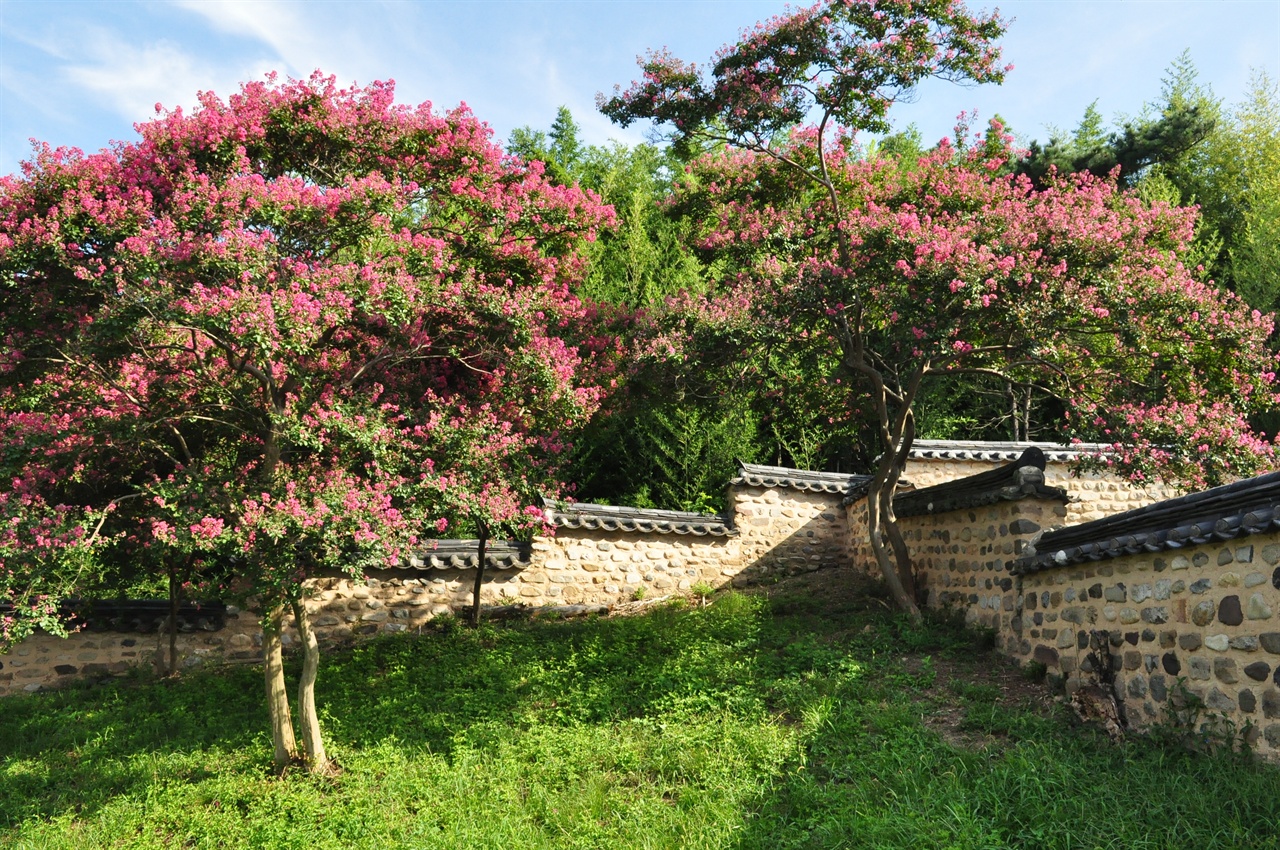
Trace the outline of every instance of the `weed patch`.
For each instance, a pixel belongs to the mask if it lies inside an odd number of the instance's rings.
[[[583,848],[1044,847],[1274,847],[1274,823],[1280,821],[1280,772],[1229,754],[1197,754],[1137,739],[1118,746],[1065,720],[1046,690],[981,650],[972,634],[947,621],[913,626],[833,571],[775,585],[759,595],[722,594],[705,607],[658,604],[640,616],[508,623],[470,630],[448,621],[419,636],[391,636],[329,656],[320,674],[321,713],[343,773],[327,780],[296,773],[273,779],[259,671],[237,668],[170,681],[136,681],[0,700],[0,845],[36,848],[156,847]]]

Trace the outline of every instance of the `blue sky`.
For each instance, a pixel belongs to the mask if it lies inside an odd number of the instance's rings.
[[[95,150],[115,139],[134,139],[133,123],[153,116],[155,104],[190,106],[200,89],[224,94],[270,70],[302,77],[319,67],[345,83],[394,78],[400,101],[451,107],[464,100],[504,140],[515,126],[548,127],[559,104],[570,106],[589,142],[639,141],[641,129],[617,130],[594,111],[595,94],[634,79],[636,55],[663,45],[685,59],[702,62],[745,27],[783,11],[785,3],[759,0],[577,0],[472,0],[468,2],[197,0],[0,0],[0,174],[13,172],[30,151],[29,138]],[[972,8],[998,8],[1014,20],[1004,40],[1005,59],[1017,67],[1002,87],[963,88],[937,81],[923,85],[914,103],[899,106],[892,116],[898,127],[915,122],[929,143],[949,133],[959,111],[977,109],[983,120],[998,111],[1022,137],[1045,138],[1048,124],[1070,129],[1094,99],[1108,121],[1158,98],[1163,70],[1188,47],[1204,82],[1231,102],[1244,96],[1251,67],[1280,77],[1280,0],[1024,0],[997,4],[969,3]]]

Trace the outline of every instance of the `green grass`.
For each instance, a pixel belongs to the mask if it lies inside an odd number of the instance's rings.
[[[166,682],[139,680],[0,700],[0,845],[36,848],[152,847],[449,848],[1273,848],[1280,846],[1280,771],[1229,753],[1195,754],[1141,739],[1116,746],[1043,706],[1012,703],[982,672],[996,661],[968,634],[945,624],[914,628],[866,598],[783,591],[771,599],[727,594],[705,609],[666,607],[632,618],[522,623],[469,630],[451,622],[425,635],[388,638],[327,657],[318,686],[325,729],[344,772],[329,780],[298,774],[273,779],[259,670],[238,668]],[[961,730],[986,742],[981,748],[950,743],[932,718],[943,708],[962,715]],[[965,672],[941,684],[934,665]]]

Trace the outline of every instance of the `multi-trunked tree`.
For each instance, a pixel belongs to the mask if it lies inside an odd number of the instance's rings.
[[[1,636],[12,642],[39,625],[57,631],[56,601],[89,575],[122,564],[179,564],[192,583],[255,599],[263,615],[267,691],[279,770],[298,757],[281,660],[281,629],[292,612],[305,652],[299,694],[303,757],[315,771],[329,768],[313,701],[318,652],[304,601],[304,581],[325,570],[356,574],[400,557],[452,525],[526,527],[542,520],[526,507],[545,488],[564,430],[591,413],[600,392],[586,376],[597,351],[582,334],[584,308],[568,289],[582,270],[578,247],[613,216],[593,195],[546,182],[539,168],[506,156],[470,112],[396,105],[390,83],[344,90],[318,74],[305,81],[249,83],[225,102],[208,93],[191,114],[175,109],[137,127],[141,138],[92,155],[41,146],[19,174],[0,182],[0,431],[4,436],[0,491],[0,592],[16,603]]]

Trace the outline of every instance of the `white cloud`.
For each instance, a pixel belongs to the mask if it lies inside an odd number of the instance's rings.
[[[137,121],[153,115],[157,102],[168,108],[178,105],[191,106],[199,90],[212,88],[211,83],[223,75],[216,69],[171,42],[163,41],[145,45],[132,44],[107,31],[99,31],[93,39],[83,44],[85,61],[65,65],[61,70],[62,75],[73,84],[104,99],[107,105],[123,117]]]
[[[272,48],[282,58],[287,58],[305,24],[293,11],[295,7],[291,4],[258,2],[247,0],[178,0],[176,6],[198,15],[218,29],[231,34],[250,37],[260,41]]]
[[[166,108],[194,106],[199,91],[215,91],[224,96],[246,79],[259,79],[275,65],[265,59],[241,59],[229,61],[211,54],[202,55],[166,37],[144,39],[120,29],[82,22],[72,26],[50,28],[40,35],[11,31],[6,35],[52,60],[40,73],[4,74],[3,87],[12,94],[17,94],[35,110],[73,120],[87,102],[133,123],[153,117],[157,102]]]
[[[215,29],[227,34],[257,42],[268,49],[276,68],[295,77],[306,77],[317,69],[336,76],[340,83],[362,82],[388,77],[389,57],[384,47],[385,39],[375,32],[375,19],[382,18],[393,8],[383,4],[343,4],[256,0],[178,0],[174,7],[193,14]],[[396,30],[397,20],[376,21]]]

